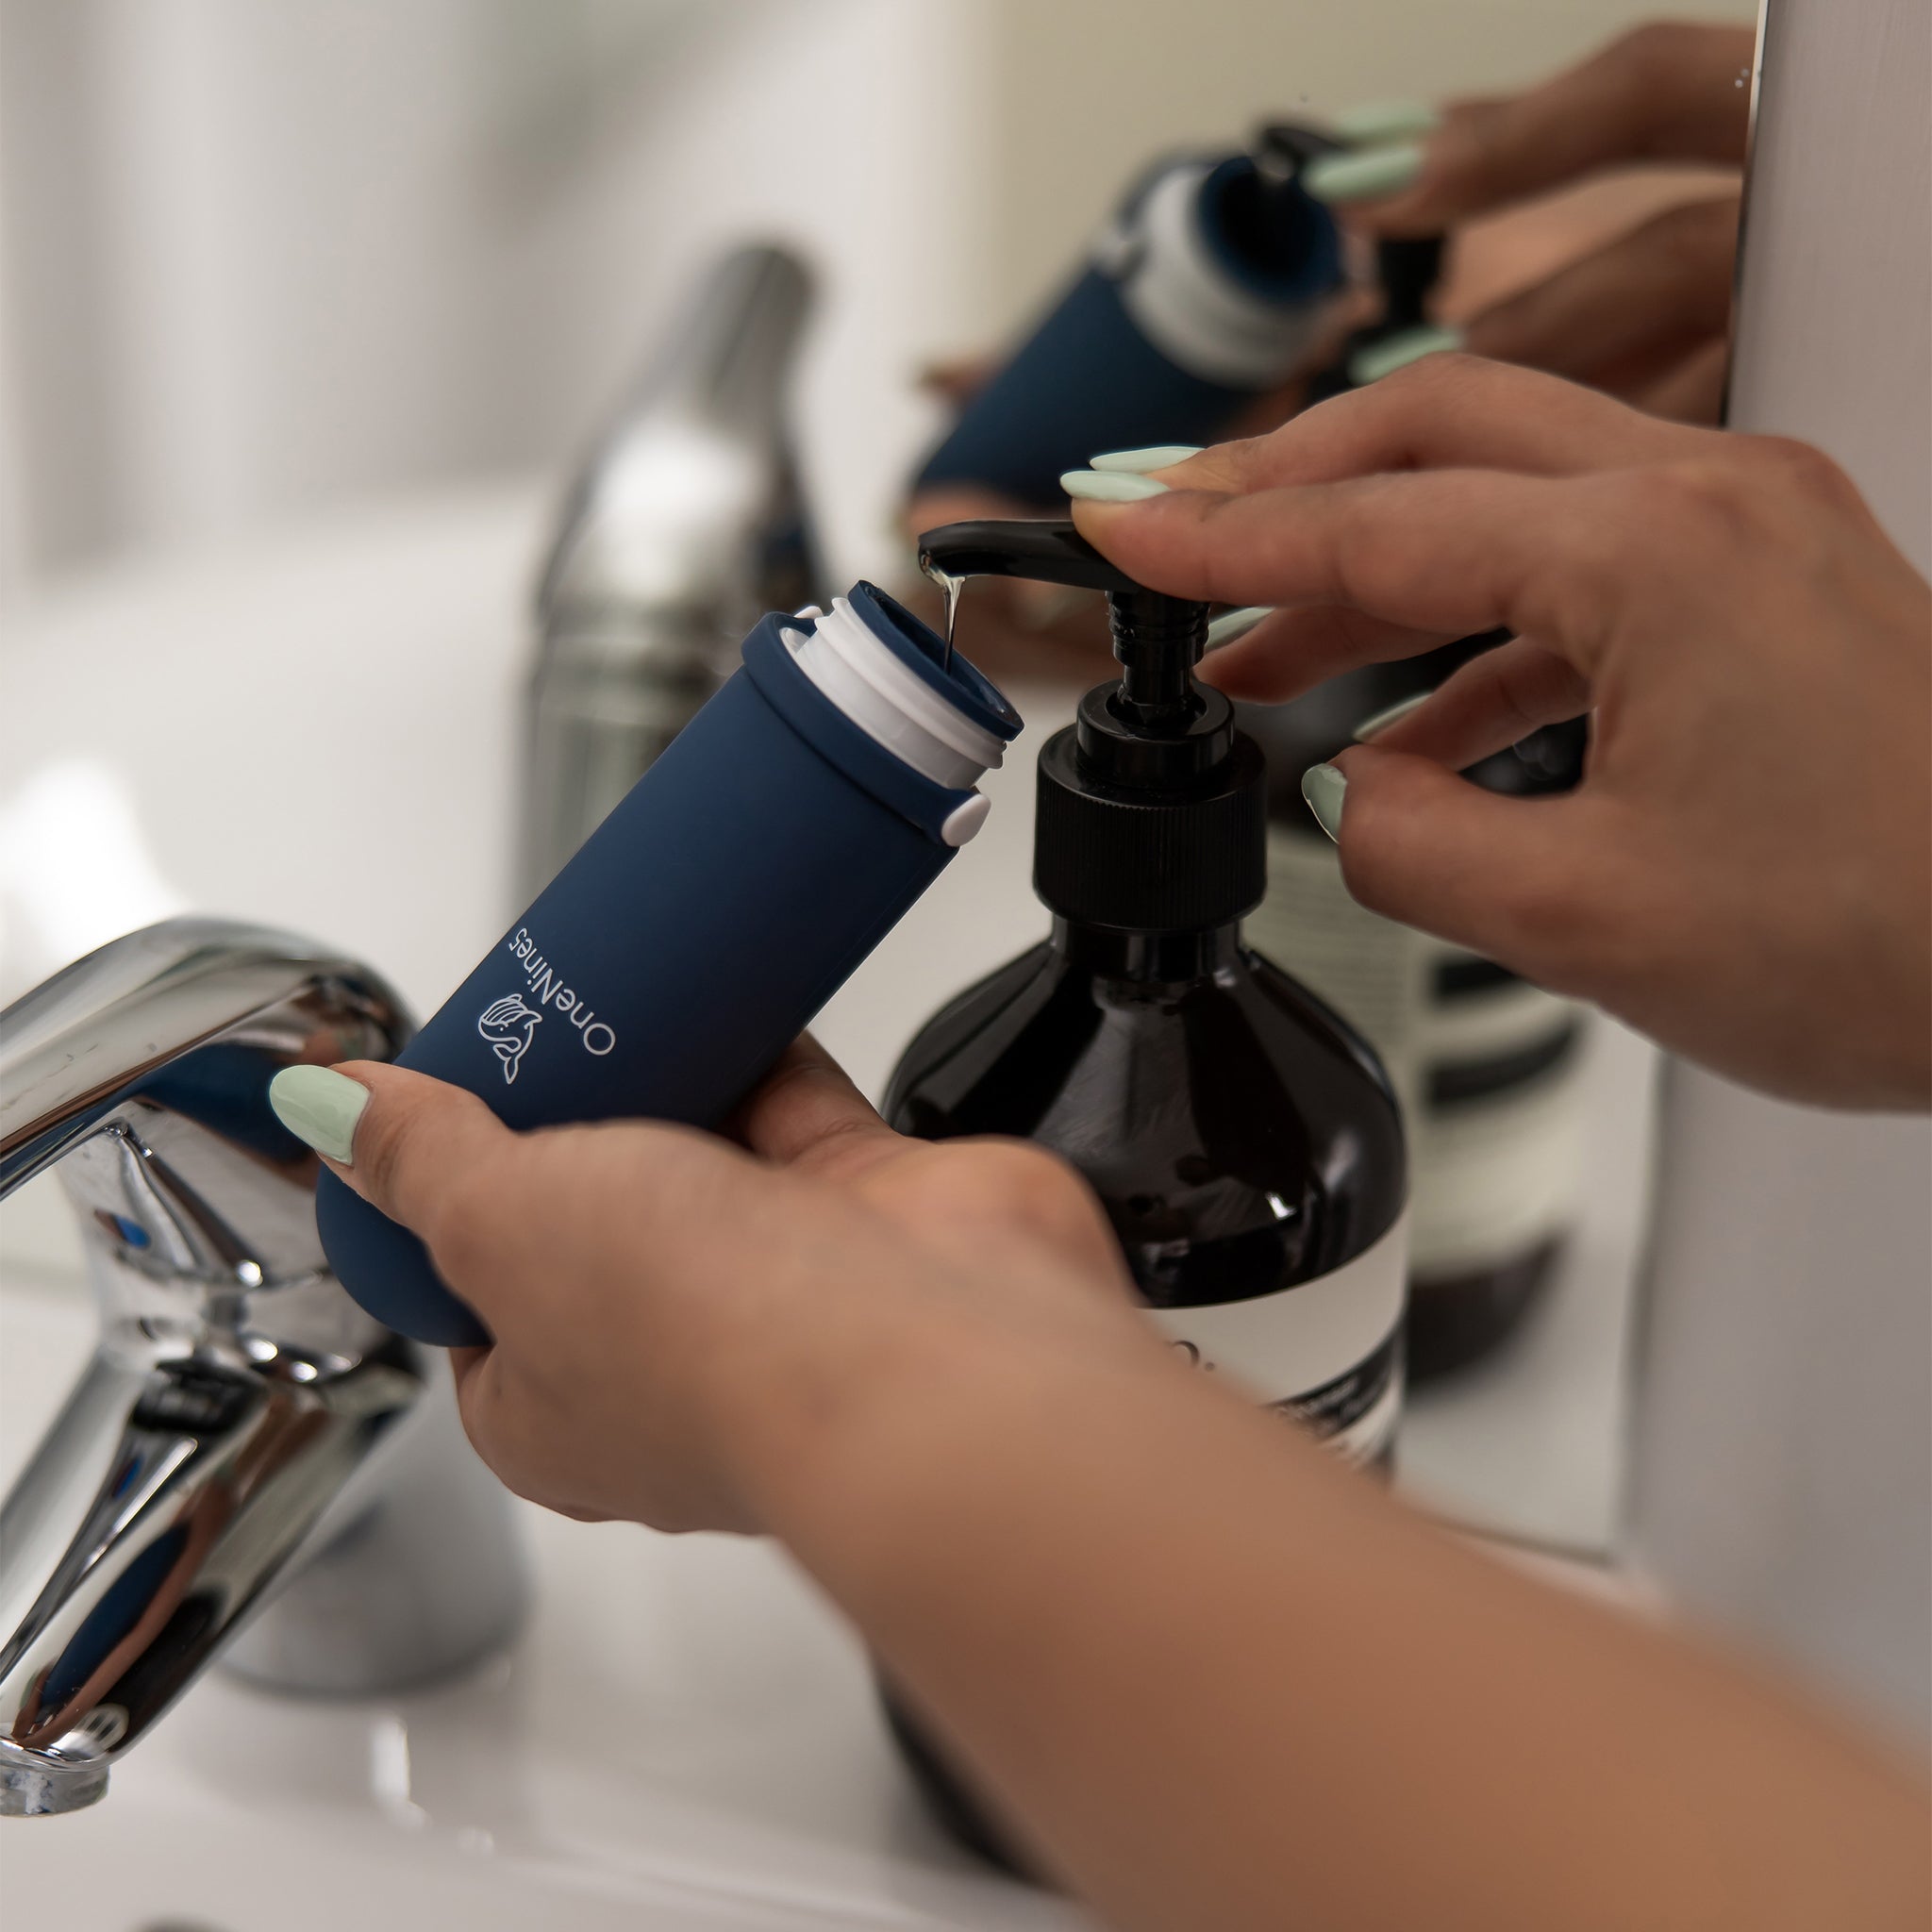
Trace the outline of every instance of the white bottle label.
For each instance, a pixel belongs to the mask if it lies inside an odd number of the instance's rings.
[[[1401,1406],[1402,1382],[1399,1334],[1406,1294],[1408,1217],[1406,1211],[1371,1247],[1337,1270],[1276,1292],[1230,1303],[1148,1311],[1173,1342],[1205,1372],[1228,1376],[1262,1402],[1294,1416],[1351,1460],[1369,1461],[1381,1452],[1392,1435]]]

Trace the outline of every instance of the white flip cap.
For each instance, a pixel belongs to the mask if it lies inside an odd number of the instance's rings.
[[[853,723],[908,767],[936,783],[954,789],[970,789],[985,771],[1001,765],[1003,741],[964,715],[906,665],[843,597],[838,597],[810,631],[784,628],[781,637],[809,681]]]
[[[1172,168],[1150,191],[1139,214],[1143,247],[1120,282],[1121,300],[1141,333],[1173,363],[1204,379],[1238,389],[1261,389],[1284,379],[1302,358],[1333,308],[1326,294],[1302,303],[1272,303],[1243,289],[1214,258],[1200,226],[1199,198],[1213,163]]]

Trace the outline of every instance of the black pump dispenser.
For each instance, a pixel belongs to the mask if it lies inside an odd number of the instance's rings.
[[[1050,911],[1083,924],[1137,934],[1196,930],[1237,921],[1259,903],[1266,887],[1266,772],[1259,751],[1235,725],[1233,708],[1220,692],[1197,685],[1193,674],[1206,643],[1208,605],[1146,590],[1121,572],[1062,521],[958,523],[929,532],[921,540],[921,568],[945,580],[986,575],[1019,576],[1106,591],[1120,679],[1087,692],[1074,726],[1052,739],[1040,756],[1034,886]]]
[[[1023,575],[1107,592],[1121,677],[1093,689],[1039,755],[1034,888],[1055,918],[1051,938],[942,1008],[910,1043],[891,1080],[885,1109],[894,1126],[927,1139],[998,1132],[1032,1138],[1068,1156],[1096,1189],[1143,1297],[1192,1359],[1223,1368],[1365,1461],[1387,1456],[1398,1403],[1407,1162],[1392,1093],[1371,1048],[1314,995],[1241,941],[1240,923],[1266,892],[1267,762],[1221,693],[1195,682],[1208,607],[1140,586],[1060,521],[956,523],[921,539],[921,564],[953,591],[971,575]],[[1340,1326],[1318,1335],[1296,1324],[1312,1302],[1303,1290],[1349,1273],[1363,1285]],[[1252,1317],[1252,1303],[1271,1297],[1279,1322]]]

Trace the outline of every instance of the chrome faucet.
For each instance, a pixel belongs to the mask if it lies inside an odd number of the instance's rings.
[[[462,1442],[441,1362],[361,1312],[329,1274],[315,1233],[315,1157],[280,1125],[266,1103],[267,1081],[284,1065],[394,1056],[410,1027],[397,996],[368,970],[282,934],[214,920],[175,919],[129,935],[78,960],[0,1013],[0,1196],[55,1166],[77,1211],[101,1326],[92,1357],[0,1511],[0,1816],[73,1811],[103,1795],[111,1765],[218,1654],[256,1682],[311,1692],[371,1695],[458,1671],[508,1642],[523,1616],[526,1588],[504,1494]]]
[[[572,486],[538,592],[539,656],[531,689],[520,905],[547,882],[732,670],[742,636],[766,609],[793,609],[823,595],[817,551],[802,505],[786,422],[789,380],[812,292],[804,264],[783,249],[763,245],[741,248],[720,262],[661,358],[621,408]]]

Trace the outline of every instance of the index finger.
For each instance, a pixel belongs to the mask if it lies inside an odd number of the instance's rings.
[[[1331,481],[1375,472],[1457,467],[1505,470],[1538,475],[1567,475],[1689,455],[1713,433],[1659,421],[1593,390],[1541,372],[1457,353],[1436,353],[1368,387],[1318,404],[1265,436],[1217,445],[1152,474],[1171,488],[1234,491]]]
[[[1489,472],[1434,471],[1232,494],[1191,490],[1122,505],[1075,501],[1073,517],[1082,535],[1138,581],[1171,595],[1241,605],[1346,607],[1417,633],[1417,652],[1442,635],[1466,635],[1499,626],[1533,634],[1589,674],[1611,612],[1630,597],[1630,558],[1656,548],[1655,535],[1640,525],[1634,493],[1620,475],[1548,479]],[[1359,661],[1391,653],[1365,642]]]

